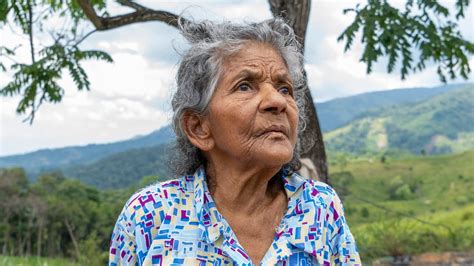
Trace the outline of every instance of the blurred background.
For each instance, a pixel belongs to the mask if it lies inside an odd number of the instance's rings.
[[[97,30],[84,10],[84,3],[91,3],[99,16],[106,18],[138,11],[141,7],[170,12],[187,18],[242,22],[260,21],[274,17],[270,7],[286,1],[164,1],[63,1],[3,0],[0,7],[0,265],[102,265],[107,263],[110,234],[125,201],[140,187],[170,178],[166,164],[167,149],[175,139],[170,126],[170,97],[175,88],[174,79],[180,54],[188,47],[174,26],[159,20]],[[474,82],[469,67],[474,66],[474,4],[469,1],[397,1],[315,0],[311,2],[305,39],[305,65],[310,89],[317,111],[327,157],[328,179],[343,201],[348,222],[358,245],[362,260],[368,264],[391,264],[404,265],[436,262],[474,264]],[[406,32],[413,36],[399,42],[393,37]],[[420,32],[424,39],[425,46],[410,38]],[[387,27],[389,19],[401,25],[400,29]],[[379,44],[370,48],[371,36]],[[364,24],[380,26],[372,29],[376,36]],[[355,8],[355,12],[342,13],[347,8]],[[361,26],[353,28],[358,18]],[[370,21],[377,16],[385,19]]]

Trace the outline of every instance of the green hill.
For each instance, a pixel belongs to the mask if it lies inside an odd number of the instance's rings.
[[[90,164],[78,165],[67,168],[63,170],[65,175],[79,180],[87,184],[101,189],[122,188],[128,187],[132,185],[136,185],[144,176],[158,176],[160,180],[169,178],[169,171],[167,167],[167,151],[169,144],[163,144],[146,148],[134,149],[118,153],[108,156]]]
[[[437,95],[461,88],[468,84],[451,84],[442,86],[430,88],[413,88],[397,89],[364,93],[347,97],[339,98],[320,103],[316,103],[321,129],[325,133],[346,125],[356,119],[364,116],[365,112],[377,110],[381,108],[396,105],[421,102]]]
[[[366,113],[359,119],[343,127],[325,134],[324,139],[328,149],[356,154],[371,153],[380,153],[389,150],[409,151],[407,152],[433,154],[455,152],[460,152],[474,148],[474,85],[470,84],[466,87],[441,94],[419,103],[399,105],[372,111]]]
[[[25,169],[31,174],[36,175],[41,171],[59,168],[63,169],[72,165],[85,164],[90,164],[108,156],[128,150],[146,147],[171,142],[174,138],[174,133],[170,127],[166,126],[147,135],[143,136],[138,136],[127,140],[103,144],[91,144],[84,146],[76,146],[53,149],[45,149],[25,154],[0,157],[0,167],[9,167],[20,166]]]
[[[405,254],[413,254],[431,251],[470,250],[474,249],[474,169],[474,151],[469,151],[460,154],[423,157],[414,157],[394,160],[389,157],[385,160],[363,159],[330,165],[330,179],[337,192],[343,199],[346,217],[366,262],[372,258]]]
[[[339,189],[345,198],[345,204],[348,212],[360,212],[363,207],[373,208],[373,203],[379,204],[395,212],[399,211],[417,214],[429,213],[441,210],[452,210],[460,206],[474,202],[474,151],[472,150],[460,154],[417,157],[393,160],[388,157],[385,162],[375,159],[361,159],[357,161],[351,161],[345,165],[339,164],[330,165],[330,179],[339,193]],[[352,222],[357,224],[379,219],[383,219],[392,214],[380,209],[370,214],[370,218],[366,219],[361,215],[352,216]],[[357,210],[350,209],[357,204]],[[345,176],[344,172],[349,173],[351,177]],[[365,202],[360,200],[371,201]]]

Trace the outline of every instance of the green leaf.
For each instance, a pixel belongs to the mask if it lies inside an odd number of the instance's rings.
[[[438,65],[438,75],[442,81],[446,82],[446,72],[452,80],[459,75],[466,78],[471,71],[467,57],[474,54],[474,43],[464,39],[458,28],[456,21],[449,18],[449,9],[436,0],[418,0],[414,6],[415,1],[411,0],[406,3],[404,12],[395,8],[386,1],[376,0],[369,0],[364,7],[355,9],[356,15],[353,22],[339,35],[338,41],[346,41],[344,52],[351,48],[357,33],[361,32],[361,41],[363,45],[363,50],[360,61],[365,62],[367,66],[367,73],[372,73],[373,65],[381,57],[388,56],[387,72],[393,72],[400,58],[400,75],[403,80],[412,73],[426,69],[426,62],[432,60]],[[456,19],[463,16],[463,11],[470,2],[469,0],[456,0],[457,12]],[[412,53],[417,50],[421,52],[416,59]]]
[[[8,14],[10,10],[9,8],[8,1],[6,0],[1,0],[0,3],[0,22],[6,22]]]

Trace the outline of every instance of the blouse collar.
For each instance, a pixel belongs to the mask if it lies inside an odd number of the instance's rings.
[[[217,209],[217,208],[208,188],[206,180],[206,176],[204,166],[200,166],[196,171],[194,175],[194,203],[199,225],[198,225],[201,230],[202,234],[201,236],[204,241],[208,243],[213,243],[219,239],[223,235],[230,233],[230,227]],[[305,183],[306,179],[295,173],[291,173],[287,168],[284,168],[278,173],[283,180],[285,191],[288,198],[288,213],[298,214],[298,203],[294,207],[290,202],[295,194]]]
[[[203,240],[208,243],[212,243],[216,241],[220,236],[223,232],[224,226],[222,222],[223,218],[221,214],[218,211],[215,203],[212,198],[206,182],[205,170],[203,166],[200,166],[196,171],[194,175],[194,204],[198,220],[199,226],[201,230]]]

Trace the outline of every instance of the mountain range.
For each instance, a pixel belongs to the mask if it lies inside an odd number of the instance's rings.
[[[366,112],[401,104],[414,104],[425,100],[437,95],[445,93],[449,91],[465,87],[467,84],[452,84],[442,86],[429,88],[425,87],[419,88],[413,88],[397,89],[364,93],[346,97],[338,98],[326,102],[316,103],[318,115],[322,132],[328,132],[338,128],[347,124],[359,117],[364,116]]]
[[[332,100],[316,104],[326,146],[330,152],[337,151],[357,154],[378,153],[390,150],[398,150],[424,154],[456,152],[474,148],[474,96],[474,84],[456,84],[431,88],[401,89],[367,93]],[[113,143],[68,147],[57,149],[47,149],[25,154],[0,157],[0,167],[20,166],[26,169],[33,180],[43,171],[62,170],[66,176],[76,178],[100,188],[113,188],[124,187],[137,182],[143,176],[150,175],[167,176],[166,156],[168,155],[168,144],[174,140],[174,134],[169,125],[144,136],[138,136],[131,139]]]
[[[148,147],[160,144],[168,143],[174,140],[174,134],[170,126],[166,126],[144,136],[137,136],[130,139],[117,142],[102,144],[91,144],[84,146],[74,146],[62,148],[50,149],[44,149],[29,153],[9,156],[0,157],[0,167],[21,166],[30,171],[38,172],[50,169],[63,168],[67,168],[76,165],[90,164],[106,157],[125,151],[133,149]]]

